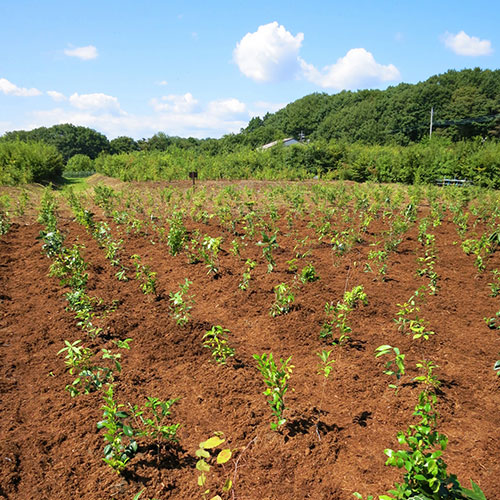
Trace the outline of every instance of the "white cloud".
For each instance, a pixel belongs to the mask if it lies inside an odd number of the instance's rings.
[[[385,65],[378,63],[370,52],[363,48],[356,48],[349,50],[345,56],[338,59],[336,63],[319,70],[313,65],[308,63],[298,55],[304,39],[304,33],[299,33],[295,36],[276,22],[259,26],[256,32],[246,34],[237,45],[233,53],[233,57],[241,72],[246,76],[258,82],[268,82],[289,79],[297,76],[301,76],[321,87],[339,90],[346,89],[354,89],[366,85],[377,85],[381,82],[397,80],[401,77],[398,70],[393,64]]]
[[[401,77],[399,71],[393,64],[385,65],[377,63],[373,55],[364,48],[350,49],[344,57],[339,58],[335,64],[327,66],[321,71],[311,65],[300,59],[301,65],[305,78],[314,83],[324,88],[331,88],[336,90],[349,89],[355,89],[362,86],[375,85],[381,82],[397,80]]]
[[[12,130],[16,127],[10,122],[6,121],[0,121],[0,135],[2,135],[6,132],[10,130]]]
[[[463,31],[461,31],[455,35],[447,32],[443,37],[444,45],[458,55],[473,56],[490,55],[493,51],[490,40],[481,40],[477,37],[468,35]]]
[[[181,95],[172,95],[151,101],[154,111],[148,114],[129,114],[124,112],[116,113],[116,109],[111,104],[119,102],[114,98],[101,94],[73,95],[68,99],[71,106],[60,107],[50,110],[31,112],[31,121],[22,128],[26,129],[65,123],[71,123],[96,129],[107,135],[111,139],[124,134],[137,138],[150,136],[159,131],[163,131],[169,135],[186,137],[191,136],[200,138],[209,137],[219,137],[228,133],[236,133],[246,126],[251,116],[244,103],[235,98],[225,98],[202,104],[189,93]],[[104,96],[111,99],[98,98],[94,96]],[[106,107],[106,102],[111,105]]]
[[[123,114],[117,98],[112,96],[101,93],[83,94],[74,93],[69,97],[69,101],[72,106],[83,111],[100,112],[105,112],[113,114]]]
[[[273,113],[285,107],[289,103],[275,103],[264,101],[255,101],[249,108],[249,116],[252,117],[260,116],[261,117],[265,116],[265,114],[269,113]]]
[[[53,90],[45,92],[55,101],[60,102],[66,100],[66,96],[63,94],[57,91]]]
[[[231,98],[227,99],[224,99],[212,101],[207,106],[208,113],[212,114],[216,116],[232,116],[233,118],[239,116],[243,117],[248,118],[248,113],[246,107],[244,103],[235,98]]]
[[[138,115],[126,114],[122,115],[100,114],[84,111],[75,111],[58,108],[46,111],[33,111],[31,122],[26,126],[20,127],[26,130],[42,126],[51,126],[55,124],[71,123],[92,128],[100,131],[111,139],[123,135],[128,135],[135,138],[148,137],[162,130],[169,135],[185,137],[191,136],[199,138],[218,137],[228,133],[236,133],[247,125],[249,117],[242,119],[236,119],[231,116],[219,116],[212,114],[206,110],[196,113],[177,114],[173,113],[155,113],[148,115]]]
[[[168,82],[165,80],[160,80],[162,81],[158,81],[157,80],[156,85],[162,86],[164,86],[168,85]]]
[[[256,109],[267,112],[275,112],[285,107],[288,103],[274,103],[266,101],[257,101],[253,103],[253,104]]]
[[[181,95],[172,94],[167,96],[164,96],[160,99],[153,98],[150,102],[154,110],[158,112],[187,113],[195,111],[198,105],[198,101],[188,91],[188,93]]]
[[[94,59],[98,57],[98,52],[96,47],[92,45],[88,45],[90,46],[79,47],[67,49],[64,50],[64,54],[71,57],[76,57],[82,60],[89,60]]]
[[[292,78],[300,69],[298,54],[304,38],[303,32],[294,36],[276,21],[268,24],[259,26],[256,32],[246,34],[238,43],[233,53],[233,57],[241,72],[246,76],[256,81],[261,82],[277,81]]]
[[[40,90],[33,88],[28,89],[19,87],[8,80],[4,78],[0,78],[0,91],[7,95],[12,95],[16,96],[25,97],[38,96],[42,94]]]

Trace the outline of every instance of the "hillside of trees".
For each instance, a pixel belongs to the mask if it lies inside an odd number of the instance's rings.
[[[250,145],[263,144],[280,135],[298,137],[301,133],[311,140],[332,140],[350,143],[358,142],[381,145],[390,144],[406,145],[412,142],[418,142],[429,134],[430,112],[434,108],[433,134],[449,138],[454,142],[475,137],[498,137],[500,133],[500,70],[482,70],[477,68],[458,71],[450,71],[416,84],[402,84],[382,90],[345,91],[335,94],[315,93],[297,100],[274,114],[253,118],[241,134]]]

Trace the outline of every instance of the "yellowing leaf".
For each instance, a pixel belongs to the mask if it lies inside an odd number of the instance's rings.
[[[208,452],[203,449],[198,449],[196,452],[196,456],[202,458],[210,458],[210,456],[209,452]]]
[[[213,436],[204,442],[200,443],[200,448],[205,449],[209,449],[217,447],[225,441],[225,439],[221,439],[221,438],[217,436]]]
[[[218,455],[216,460],[218,464],[223,464],[225,463],[231,458],[232,454],[231,450],[229,449],[223,449]]]
[[[232,480],[228,478],[225,483],[222,489],[223,489],[223,492],[227,492],[231,490],[232,486]]]
[[[201,459],[197,462],[196,467],[196,469],[202,472],[209,472],[210,468],[210,465],[205,462],[205,460]]]
[[[200,476],[198,476],[198,485],[203,487],[206,481],[206,477],[204,473],[202,472]]]
[[[222,500],[222,498],[218,495],[217,495],[211,498],[213,499],[210,500]]]

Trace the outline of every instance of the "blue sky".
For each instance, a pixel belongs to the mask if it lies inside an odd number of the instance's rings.
[[[251,117],[274,111],[296,99],[313,92],[335,93],[344,89],[383,88],[403,82],[414,83],[448,70],[478,67],[496,69],[500,68],[500,3],[489,1],[434,0],[324,1],[240,1],[98,0],[0,0],[0,132],[66,123],[91,127],[113,138],[124,134],[138,139],[162,131],[169,135],[204,137],[219,137],[245,127]]]

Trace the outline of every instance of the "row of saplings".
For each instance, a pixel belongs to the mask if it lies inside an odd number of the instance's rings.
[[[136,439],[144,438],[156,448],[159,458],[162,447],[177,442],[178,424],[168,423],[172,405],[179,399],[164,401],[149,396],[144,406],[116,403],[113,390],[114,375],[121,371],[120,354],[104,348],[100,350],[102,361],[97,363],[92,349],[81,346],[81,339],[71,343],[65,340],[65,347],[58,352],[65,355],[69,372],[77,377],[66,388],[72,396],[103,389],[103,419],[96,425],[102,430],[105,442],[103,460],[118,473],[122,472],[139,449]],[[419,418],[418,424],[409,426],[406,432],[397,433],[399,443],[407,446],[407,450],[384,450],[388,456],[387,465],[405,468],[404,480],[386,495],[379,496],[379,500],[430,500],[453,499],[487,500],[480,488],[472,481],[472,490],[462,487],[455,476],[447,474],[447,467],[441,456],[448,439],[437,431],[436,387],[440,384],[432,373],[433,364],[428,364],[426,374],[416,379],[425,384],[413,414]],[[39,221],[46,226],[40,235],[45,253],[52,259],[51,274],[60,278],[62,284],[70,289],[66,294],[68,309],[74,312],[79,326],[95,341],[101,330],[95,324],[96,313],[112,310],[117,305],[103,306],[102,300],[88,296],[85,290],[88,276],[78,245],[68,248],[64,247],[64,235],[57,229],[57,202],[47,189],[41,202]],[[196,451],[198,476],[198,483],[202,497],[217,500],[232,491],[239,459],[246,448],[238,450],[222,447],[225,440],[221,432],[215,432],[210,438],[200,444]],[[292,372],[291,357],[276,363],[271,352],[253,356],[267,387],[265,391],[275,419],[270,428],[280,433],[284,423],[285,397]],[[329,309],[335,314],[332,322],[326,321],[321,336],[330,336],[332,326],[340,329],[339,343],[350,330],[347,321],[347,315],[359,301],[367,302],[362,287],[356,287],[350,292],[346,292],[343,301]],[[228,330],[216,325],[204,335],[204,346],[210,349],[216,362],[223,364],[235,353],[227,341]],[[231,460],[235,462],[234,472],[218,484],[209,474],[212,468],[218,465],[223,466]],[[320,359],[319,372],[327,379],[331,371],[333,361],[329,359],[331,351],[317,353]],[[387,367],[386,373],[401,373],[404,356],[395,351],[394,368]],[[130,349],[131,339],[113,341],[118,349]],[[380,346],[376,356],[387,354],[389,346]],[[171,301],[175,309],[175,294],[171,294]],[[362,499],[360,493],[354,493],[355,498]],[[140,491],[134,499],[140,498]]]

